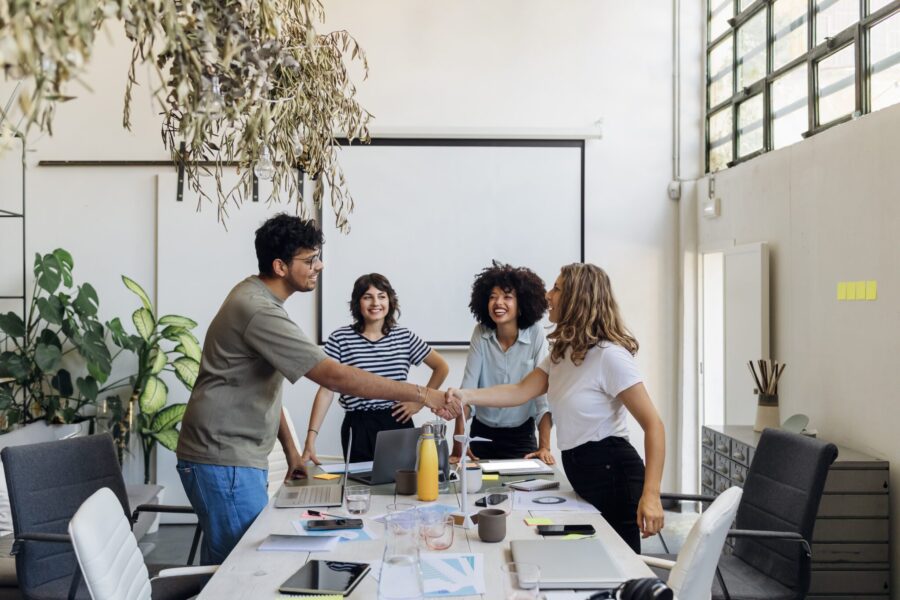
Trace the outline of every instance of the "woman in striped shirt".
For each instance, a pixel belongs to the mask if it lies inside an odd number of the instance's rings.
[[[418,365],[424,362],[432,371],[427,387],[438,390],[450,370],[443,357],[411,331],[396,324],[399,308],[397,295],[387,278],[377,273],[360,276],[355,282],[351,296],[350,307],[353,324],[335,330],[329,337],[325,345],[326,354],[341,363],[357,367],[381,376],[399,381],[406,381],[411,365]],[[413,427],[412,416],[422,407],[379,399],[367,399],[342,393],[338,403],[346,410],[341,429],[341,447],[346,449],[351,429],[353,433],[350,462],[373,461],[375,443],[378,431]],[[321,426],[334,397],[334,391],[321,386],[316,395],[311,415],[302,458],[320,464],[316,452],[315,443]]]

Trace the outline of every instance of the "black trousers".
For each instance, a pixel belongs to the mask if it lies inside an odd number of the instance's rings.
[[[642,494],[644,481],[644,464],[637,452],[625,438],[608,437],[598,442],[589,442],[562,452],[562,460],[565,473],[576,493],[599,510],[604,518],[635,552],[640,553],[640,534],[636,519],[638,503]]]
[[[472,420],[470,431],[470,436],[481,436],[493,441],[491,442],[471,442],[471,448],[474,455],[484,459],[511,459],[520,458],[538,449],[535,433],[535,426],[534,419],[530,418],[520,426],[508,428],[504,427],[497,428],[489,426],[479,421],[476,416]]]
[[[392,408],[368,411],[345,411],[345,416],[341,428],[341,437],[342,455],[346,452],[350,431],[353,431],[352,447],[350,454],[350,462],[372,461],[374,457],[374,452],[377,435],[379,431],[409,428],[413,428],[412,420],[402,423],[398,422],[391,412]]]

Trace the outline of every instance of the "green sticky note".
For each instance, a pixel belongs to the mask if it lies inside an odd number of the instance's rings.
[[[499,479],[499,474],[483,474],[482,476],[482,480],[485,481],[498,481]]]
[[[847,299],[847,282],[838,282],[837,287],[837,301],[843,301]]]
[[[866,299],[866,281],[856,281],[855,284],[855,292],[856,300],[862,300]]]
[[[530,526],[545,525],[552,525],[553,521],[548,518],[525,518],[524,520],[526,524]]]
[[[871,301],[877,300],[877,281],[873,280],[865,281],[866,285],[866,290],[865,299]]]
[[[561,537],[561,539],[566,540],[573,540],[589,538],[593,537],[592,535],[576,534],[568,534],[566,535]]]

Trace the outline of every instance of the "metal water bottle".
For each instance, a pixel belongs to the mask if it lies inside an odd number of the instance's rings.
[[[422,501],[432,501],[437,500],[439,494],[438,487],[438,453],[432,426],[425,424],[422,429],[417,445],[417,464],[416,462],[418,499]]]

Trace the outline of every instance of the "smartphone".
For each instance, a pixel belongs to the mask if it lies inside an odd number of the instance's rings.
[[[349,595],[369,571],[369,565],[364,563],[311,560],[279,587],[280,592],[288,594],[318,595],[322,594],[344,596]]]
[[[577,534],[584,535],[594,535],[596,532],[593,526],[589,524],[570,524],[568,525],[538,525],[537,529],[539,534],[545,536]]]
[[[363,520],[349,518],[347,519],[333,519],[311,520],[306,521],[302,524],[306,530],[313,531],[338,530],[349,529],[363,529]]]

